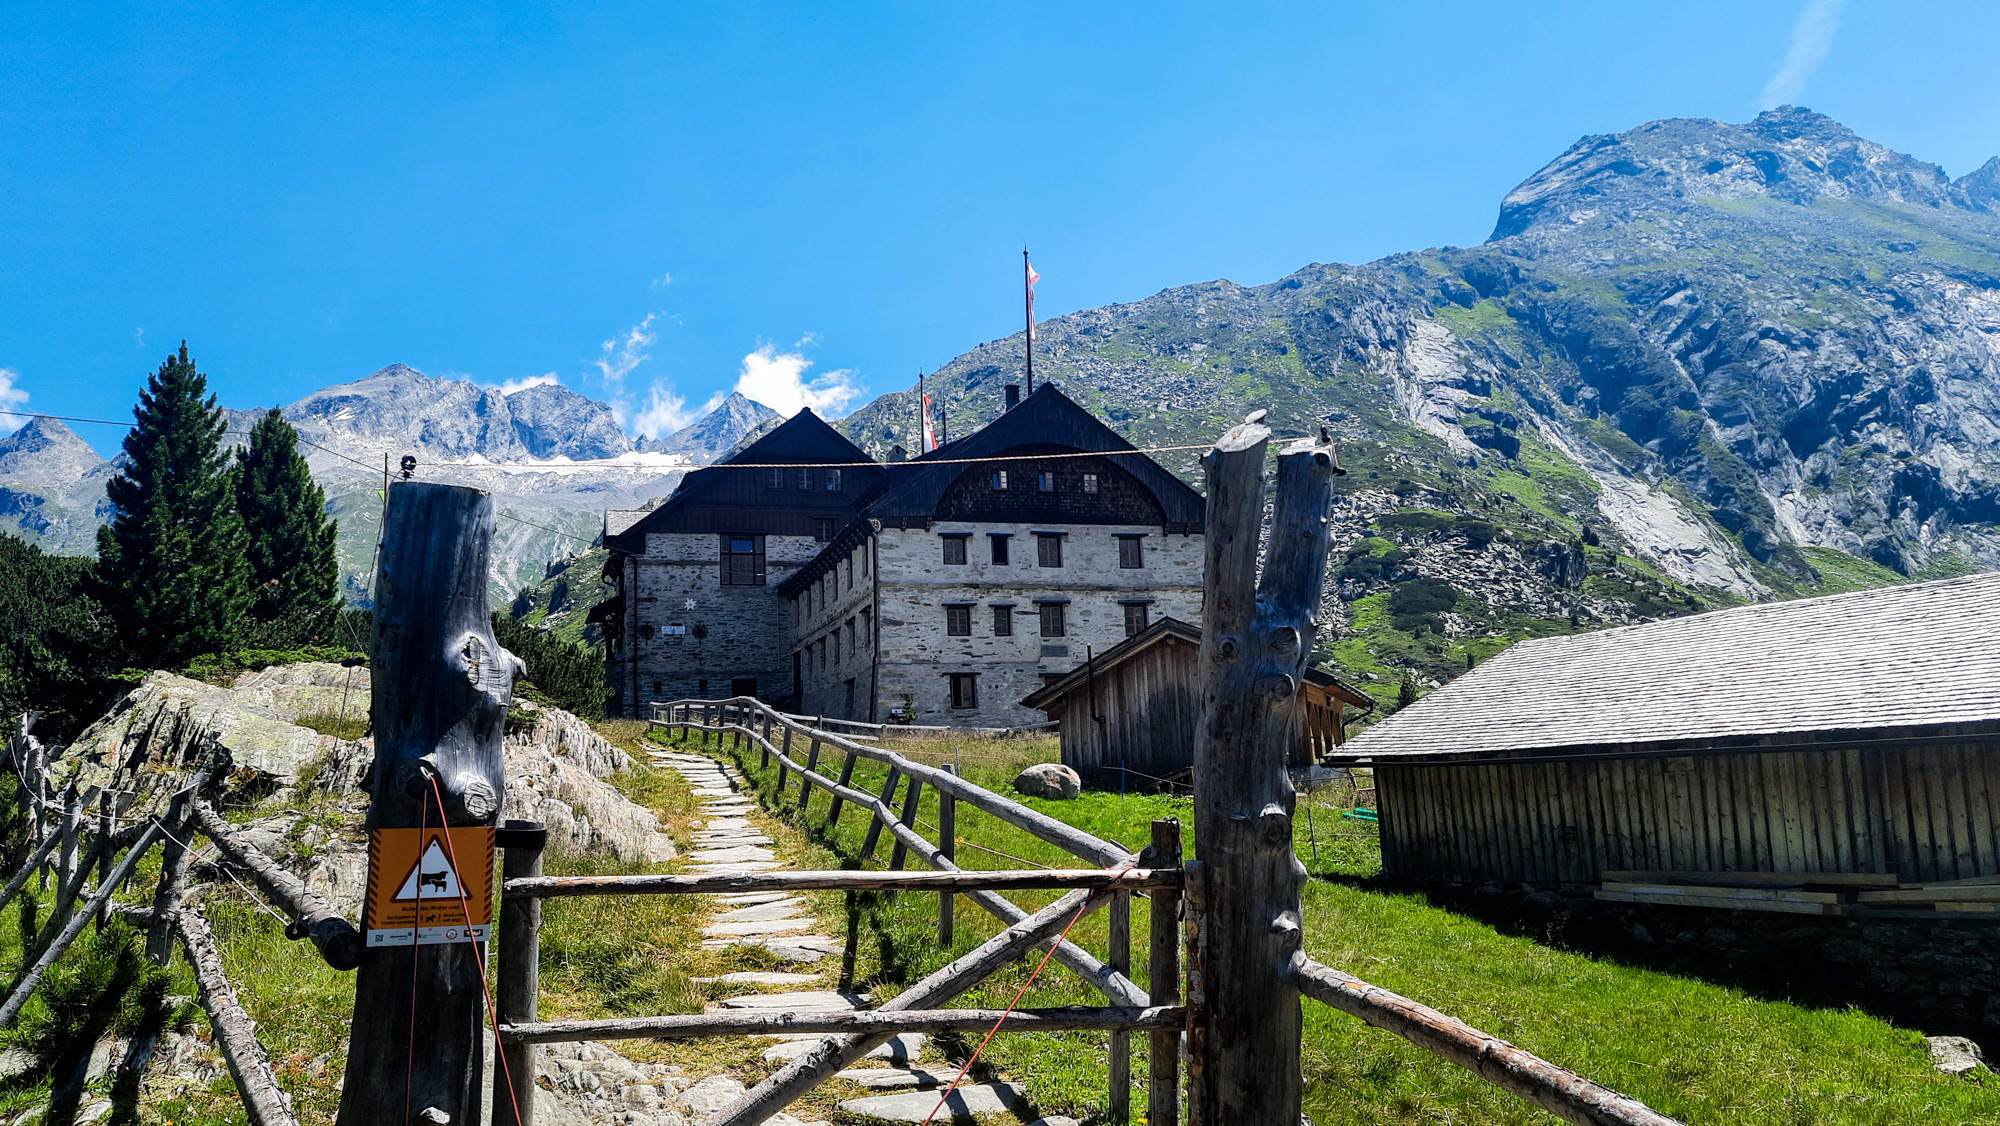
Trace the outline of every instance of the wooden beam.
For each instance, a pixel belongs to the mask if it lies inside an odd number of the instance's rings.
[[[1176,869],[1132,869],[1121,872],[1099,869],[993,871],[952,869],[936,871],[895,871],[838,870],[717,875],[542,876],[530,878],[508,878],[503,885],[504,895],[543,898],[600,895],[665,894],[719,894],[765,891],[818,890],[978,891],[1040,889],[1117,889],[1131,891],[1180,888],[1182,874]]]
[[[198,903],[183,902],[176,917],[176,927],[189,956],[201,1003],[208,1014],[214,1041],[224,1057],[252,1126],[298,1126],[288,1098],[279,1086],[271,1061],[255,1035],[255,1026],[241,1006],[225,973],[218,946]]]
[[[1678,1121],[1650,1109],[1642,1103],[1421,1004],[1300,956],[1294,963],[1295,983],[1307,996],[1391,1032],[1578,1126],[1682,1126]]]
[[[340,971],[354,970],[361,962],[364,942],[358,931],[332,905],[245,840],[204,801],[196,800],[192,806],[192,818],[231,864],[246,871],[268,899],[292,916],[296,926],[311,940],[329,966]]]
[[[86,926],[92,916],[103,910],[117,890],[129,876],[139,860],[150,847],[159,832],[158,822],[152,822],[114,870],[107,875],[81,911],[74,913],[59,933],[30,967],[21,974],[0,1010],[0,1029],[11,1028],[19,1017],[20,1011],[49,968],[65,951]],[[79,881],[87,874],[88,863],[78,868],[75,878]]]
[[[538,1008],[541,905],[538,898],[508,897],[500,903],[496,979],[496,1013],[503,1026],[535,1023]],[[535,1072],[536,1052],[531,1042],[509,1042],[503,1038],[500,1049],[504,1066],[495,1069],[492,1126],[534,1126],[536,1093]],[[503,853],[503,880],[531,879],[541,874],[547,837],[546,828],[534,821],[509,820],[506,825],[511,839]]]
[[[962,1031],[982,1033],[1000,1023],[1005,1010],[938,1010],[870,1011],[725,1012],[536,1023],[503,1024],[499,1035],[504,1043],[521,1044],[640,1038],[675,1039],[758,1035],[849,1034]],[[1185,1008],[1078,1007],[1017,1009],[1007,1016],[1002,1031],[1035,1032],[1104,1030],[1133,1031],[1179,1030],[1185,1023]]]
[[[499,645],[492,633],[487,596],[495,515],[492,496],[477,489],[426,482],[398,482],[390,486],[379,552],[373,617],[371,714],[375,748],[368,830],[493,825],[504,793],[503,728],[520,660]],[[463,942],[365,949],[360,960],[338,1126],[381,1126],[420,1114],[464,1125],[480,1121],[483,1101],[484,1012],[483,965],[478,946]],[[478,871],[491,858],[459,856],[458,863]],[[412,1067],[410,1043],[424,1046]]]
[[[1188,1119],[1193,1126],[1297,1126],[1302,1114],[1301,1008],[1289,966],[1302,945],[1301,890],[1306,875],[1292,848],[1295,795],[1285,768],[1298,723],[1298,689],[1314,646],[1331,526],[1327,516],[1334,468],[1331,445],[1299,441],[1280,453],[1268,544],[1261,576],[1257,573],[1264,508],[1265,457],[1270,435],[1259,412],[1221,437],[1203,459],[1208,487],[1203,636],[1198,657],[1204,706],[1197,730],[1192,776],[1196,859],[1188,890],[1199,934],[1191,949],[1188,995],[1193,1009],[1189,1030]]]

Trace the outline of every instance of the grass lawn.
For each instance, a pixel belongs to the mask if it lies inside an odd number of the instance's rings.
[[[1857,1011],[1817,1009],[1753,998],[1737,990],[1554,949],[1435,907],[1420,896],[1384,893],[1369,886],[1380,865],[1374,826],[1338,817],[1349,793],[1333,788],[1313,794],[1311,833],[1300,817],[1299,851],[1313,877],[1305,891],[1307,951],[1321,961],[1434,1006],[1694,1124],[2000,1123],[2000,1082],[1948,1078],[1931,1070],[1921,1035]],[[1557,1119],[1400,1040],[1335,1011],[1307,1001],[1307,1111],[1315,1125],[1378,1123],[1554,1123]],[[858,947],[873,947],[873,979],[856,978],[885,998],[1000,929],[990,916],[961,899],[957,943],[948,952],[935,946],[935,895],[872,896],[853,913]],[[1104,1109],[1105,1034],[1002,1035],[983,1061],[1028,1088],[1044,1112],[1094,1117]],[[1129,848],[1145,843],[1153,817],[1192,818],[1185,798],[1089,792],[1073,802],[1021,799],[1023,803]],[[1052,739],[964,739],[896,746],[929,762],[959,758],[969,779],[1003,794],[1020,765],[1055,758]],[[960,804],[958,862],[967,868],[1077,865],[1058,849]],[[866,825],[851,813],[828,832],[823,794],[798,826],[834,855],[855,858]],[[1053,962],[1022,1000],[1023,1005],[1096,1004],[1102,1000]],[[956,1003],[1004,1008],[1029,972],[1018,964]],[[738,759],[769,805],[776,774],[753,749]],[[1071,937],[1102,957],[1108,928],[1102,912],[1080,923]],[[1133,914],[1134,977],[1143,985],[1148,912],[1138,903]],[[864,762],[855,771],[857,788],[879,792],[883,768]],[[1029,909],[1047,903],[1054,893],[1022,893],[1014,899]],[[936,826],[935,797],[926,793],[919,819]],[[1146,1064],[1140,1049],[1132,1071],[1143,1084]]]

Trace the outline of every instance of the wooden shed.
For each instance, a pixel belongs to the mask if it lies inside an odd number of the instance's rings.
[[[1198,660],[1201,628],[1168,616],[1063,674],[1021,701],[1024,707],[1039,709],[1060,723],[1062,761],[1088,780],[1115,777],[1124,772],[1136,781],[1170,780],[1191,767],[1200,703]],[[1342,707],[1372,709],[1376,702],[1364,692],[1320,670],[1309,670],[1300,691],[1301,725],[1290,759],[1292,765],[1308,765],[1343,742]]]
[[[1907,883],[2000,875],[2000,573],[1745,607],[1586,634],[1524,641],[1355,738],[1334,760],[1375,768],[1385,871],[1424,881],[1595,883],[1608,871],[1894,875]]]

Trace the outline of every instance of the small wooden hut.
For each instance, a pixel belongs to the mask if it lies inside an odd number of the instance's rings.
[[[1201,628],[1168,616],[1051,681],[1021,701],[1059,721],[1062,761],[1087,779],[1099,780],[1124,774],[1135,783],[1172,779],[1191,768],[1200,701],[1198,662]],[[1301,725],[1290,759],[1293,766],[1309,765],[1344,742],[1343,707],[1371,710],[1376,702],[1364,692],[1323,671],[1309,670],[1300,691]]]
[[[1586,634],[1524,641],[1363,733],[1333,758],[1376,771],[1385,871],[1425,881],[1595,883],[1608,871],[1894,875],[1906,882],[1964,880],[2000,872],[2000,576],[1982,575],[1733,609]]]

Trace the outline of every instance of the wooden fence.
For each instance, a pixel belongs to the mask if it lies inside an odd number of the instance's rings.
[[[1110,1111],[1120,1121],[1130,1118],[1130,1037],[1139,1032],[1151,1037],[1148,1121],[1165,1126],[1178,1122],[1179,1033],[1188,1015],[1170,996],[1151,996],[1129,978],[1131,893],[1147,892],[1155,917],[1148,967],[1155,982],[1178,982],[1180,939],[1175,917],[1182,877],[1180,829],[1175,821],[1156,822],[1150,845],[1138,855],[965,780],[948,765],[935,766],[801,722],[751,698],[656,704],[651,725],[747,754],[779,769],[771,804],[783,805],[796,778],[796,809],[809,812],[814,791],[826,792],[825,821],[836,825],[851,806],[868,819],[862,854],[873,857],[885,833],[893,840],[887,871],[848,870],[727,875],[541,876],[541,848],[528,825],[512,826],[504,864],[498,981],[501,1041],[514,1088],[494,1093],[495,1123],[533,1123],[532,1043],[640,1037],[673,1038],[809,1033],[838,1034],[767,1078],[710,1121],[716,1126],[745,1126],[765,1119],[898,1033],[996,1028],[1012,1031],[1101,1030],[1112,1032],[1108,1087]],[[930,891],[938,894],[939,941],[953,942],[953,897],[962,896],[999,919],[1002,931],[873,1012],[676,1015],[544,1023],[535,1020],[534,966],[539,958],[539,900],[560,896],[730,893],[807,889]],[[940,1007],[1054,937],[1053,958],[1106,996],[1107,1006],[997,1011]],[[1095,866],[1068,870],[967,871],[954,862],[956,807],[961,801]],[[1101,908],[1110,912],[1110,938],[1102,959],[1062,935],[1082,916]],[[941,807],[937,842],[920,834],[915,815],[926,786],[937,793]],[[1051,888],[1068,893],[1033,912],[1008,900],[1002,892]],[[875,794],[851,786],[858,761],[885,765],[886,781]],[[904,871],[912,857],[933,871]],[[822,771],[822,759],[840,761],[838,771]]]

